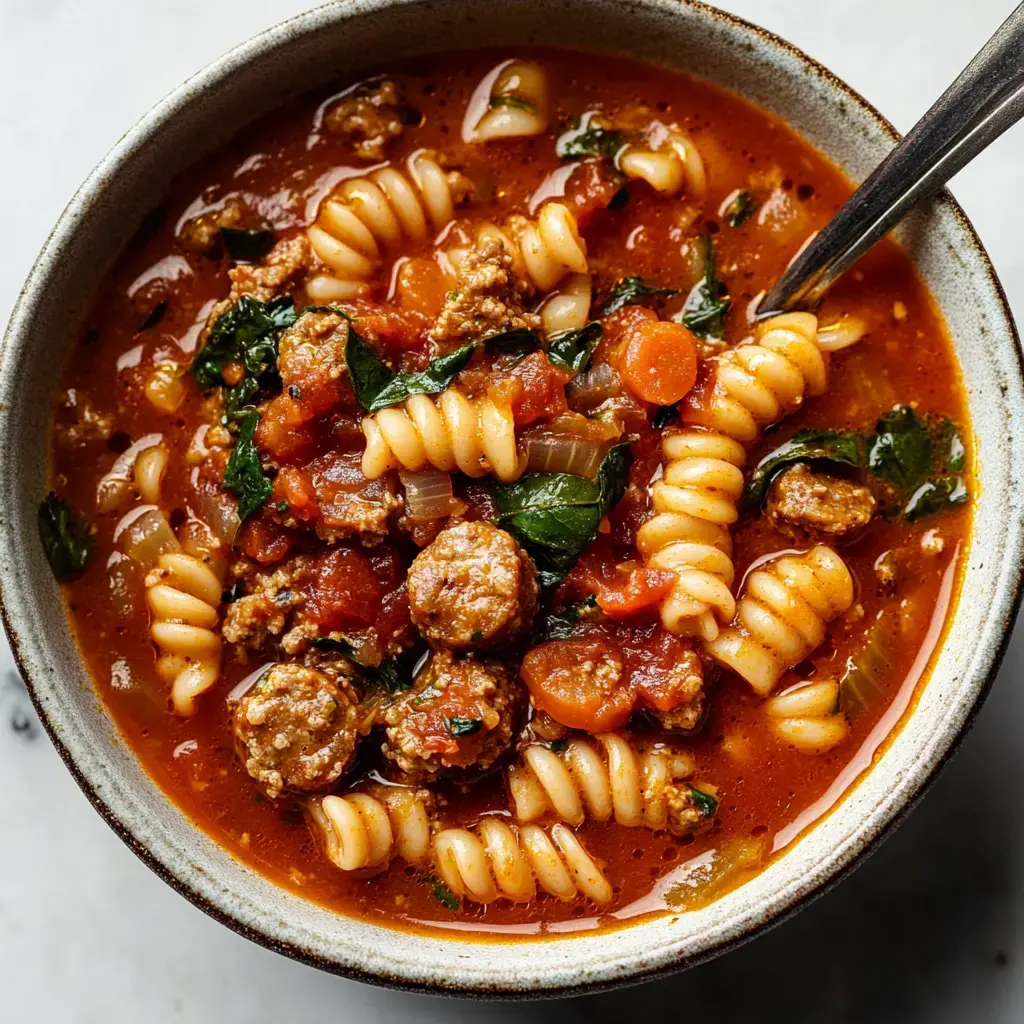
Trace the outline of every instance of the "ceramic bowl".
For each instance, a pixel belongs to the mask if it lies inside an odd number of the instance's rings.
[[[37,708],[58,750],[90,800],[123,840],[166,881],[203,910],[254,940],[304,962],[354,978],[413,989],[520,996],[573,992],[635,981],[701,961],[751,936],[818,894],[875,844],[911,805],[962,736],[991,682],[1011,629],[1019,595],[1024,489],[1015,485],[1016,452],[1024,451],[1024,392],[1017,339],[1000,285],[970,224],[948,194],[912,217],[899,232],[949,325],[965,380],[979,466],[979,486],[961,601],[928,683],[906,723],[878,761],[828,817],[790,846],[757,877],[701,911],[657,917],[613,932],[499,944],[396,931],[332,913],[254,874],[199,830],[148,778],[105,713],[67,628],[64,606],[37,539],[36,507],[46,488],[47,423],[57,376],[93,290],[145,213],[159,201],[171,177],[254,117],[323,82],[373,64],[438,49],[539,42],[623,54],[697,73],[778,114],[857,181],[866,176],[898,138],[892,127],[852,90],[787,43],[747,23],[700,4],[670,0],[559,0],[550,3],[483,0],[351,0],[304,13],[236,48],[182,85],[132,128],[88,178],[63,214],[32,270],[14,312],[0,358],[0,584],[6,628]]]

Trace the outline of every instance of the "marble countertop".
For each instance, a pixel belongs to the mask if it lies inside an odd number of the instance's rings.
[[[1019,627],[994,690],[961,752],[904,826],[855,874],[798,916],[732,954],[680,976],[617,993],[527,1006],[458,1002],[387,992],[318,973],[251,944],[197,911],[149,872],[90,809],[35,720],[2,640],[0,646],[0,837],[0,1021],[28,1022],[208,1022],[257,1024],[273,1020],[392,1021],[635,1020],[663,1012],[691,1019],[808,1022],[1007,1022],[1024,1020],[1024,828],[1016,816],[1024,767],[1023,632]],[[5,319],[40,244],[82,178],[129,125],[185,77],[242,39],[308,6],[304,0],[1,0],[0,5],[0,181],[5,195],[4,242],[0,249],[0,309]],[[720,5],[787,37],[848,81],[905,131],[1010,12],[1010,0],[736,0]],[[1024,204],[1020,200],[1024,128],[1017,127],[957,178],[952,185],[987,246],[1016,311],[1024,310]]]

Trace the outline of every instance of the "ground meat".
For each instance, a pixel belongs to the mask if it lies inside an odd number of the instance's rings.
[[[692,788],[688,783],[671,782],[664,785],[664,792],[667,799],[668,821],[668,831],[677,835],[685,834],[706,820],[705,815],[698,804]]]
[[[804,464],[800,463],[779,474],[772,483],[767,500],[766,513],[771,524],[777,529],[801,541],[839,539],[859,531],[869,523],[875,511],[875,502],[869,489],[838,477],[813,472]]]
[[[692,732],[702,725],[706,712],[705,665],[699,653],[689,646],[667,671],[662,673],[657,686],[657,705],[652,700],[652,687],[646,686],[642,670],[635,675],[642,698],[646,699],[649,711],[665,731]]]
[[[239,227],[245,214],[245,207],[237,197],[231,197],[226,201],[221,209],[207,212],[187,220],[178,231],[177,241],[186,250],[194,253],[211,254],[221,242],[220,229],[224,227]]]
[[[352,399],[345,353],[349,335],[349,321],[339,314],[323,311],[305,312],[282,336],[279,343],[278,370],[281,376],[284,393],[299,407],[304,421],[325,413],[347,398]]]
[[[61,419],[55,427],[55,438],[58,444],[69,447],[77,447],[92,441],[104,441],[110,438],[113,431],[113,416],[109,413],[97,411],[86,393],[76,389],[68,389],[63,395],[61,405]]]
[[[232,305],[243,296],[248,296],[261,302],[266,302],[285,293],[294,284],[296,279],[311,264],[311,251],[304,233],[276,243],[260,265],[240,264],[228,271],[232,284],[228,304]]]
[[[390,80],[383,80],[373,87],[360,89],[331,107],[324,119],[325,127],[333,134],[345,136],[352,142],[355,153],[363,159],[378,161],[385,159],[385,149],[390,142],[402,134],[404,127],[401,111],[401,97],[398,85]]]
[[[455,649],[492,647],[508,643],[529,629],[537,607],[538,589],[535,568],[527,555],[508,533],[486,522],[476,521],[462,523],[444,530],[415,558],[408,572],[408,589],[412,619],[424,637],[433,644]]]
[[[499,239],[491,237],[481,241],[467,253],[459,268],[457,290],[449,294],[444,308],[430,334],[431,340],[443,351],[449,351],[466,344],[509,330],[521,328],[536,330],[540,328],[540,317],[525,311],[519,287],[512,269],[512,261]]]
[[[221,633],[227,641],[255,649],[263,647],[271,635],[277,636],[283,632],[292,612],[304,604],[305,600],[300,588],[311,578],[312,560],[307,556],[300,556],[290,560],[271,574],[255,573],[249,584],[249,593],[227,606]]]
[[[333,681],[322,673],[297,664],[277,664],[238,703],[234,713],[234,730],[238,751],[249,775],[259,783],[271,798],[277,798],[285,790],[305,792],[321,790],[333,785],[353,762],[357,738],[357,696],[343,680]]]
[[[477,659],[474,655],[456,655],[444,650],[436,652],[427,667],[416,678],[415,687],[391,704],[384,715],[387,739],[382,751],[409,777],[421,779],[434,777],[446,769],[475,767],[485,769],[491,766],[510,745],[516,720],[523,705],[522,691],[502,663]]]

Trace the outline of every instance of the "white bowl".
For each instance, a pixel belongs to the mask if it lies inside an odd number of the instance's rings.
[[[412,989],[525,996],[569,992],[639,980],[698,962],[754,935],[833,883],[904,814],[961,738],[996,672],[1019,601],[1024,490],[1015,485],[1024,440],[1024,383],[1017,339],[1000,285],[970,224],[949,195],[906,221],[899,234],[946,317],[965,379],[979,468],[975,513],[961,600],[928,684],[912,714],[879,761],[832,813],[752,880],[701,911],[657,917],[613,932],[498,944],[396,931],[339,915],[301,899],[251,871],[200,831],[148,778],[103,708],[67,627],[63,603],[37,539],[36,507],[46,488],[47,430],[56,378],[94,289],[142,218],[160,200],[171,177],[265,111],[332,78],[414,54],[458,47],[539,43],[618,53],[694,72],[731,89],[780,116],[858,181],[868,174],[898,138],[890,125],[852,90],[787,43],[747,23],[697,3],[668,0],[559,0],[555,3],[472,0],[353,0],[307,12],[243,44],[183,84],[126,134],[80,188],[45,245],[20,296],[0,354],[0,584],[5,626],[39,712],[66,764],[96,808],[127,844],[167,882],[202,909],[241,933],[294,958],[350,977]]]

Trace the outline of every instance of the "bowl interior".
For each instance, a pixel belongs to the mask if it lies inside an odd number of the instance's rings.
[[[159,202],[172,175],[227,139],[241,124],[331,78],[353,78],[362,68],[426,51],[531,42],[630,55],[704,76],[748,98],[787,121],[856,180],[863,178],[894,144],[892,129],[836,79],[779,40],[708,7],[671,0],[562,0],[557,4],[499,4],[486,0],[450,0],[442,6],[422,0],[354,0],[308,12],[238,48],[181,87],[127,134],[73,199],[26,284],[0,357],[0,515],[0,582],[8,630],[39,708],[62,754],[93,801],[122,837],[184,895],[253,938],[290,955],[353,976],[405,986],[527,994],[621,981],[697,960],[748,936],[835,877],[896,819],[947,755],[988,683],[1017,608],[1023,495],[1013,484],[1014,457],[1024,434],[1024,392],[1017,343],[999,286],[967,221],[945,197],[907,220],[898,233],[946,317],[965,379],[981,484],[959,610],[916,711],[874,768],[833,813],[749,883],[700,912],[658,918],[611,933],[542,942],[491,944],[402,933],[336,915],[275,886],[246,868],[195,827],[146,777],[104,711],[66,627],[63,605],[38,543],[34,511],[46,485],[46,433],[56,377],[93,290],[145,213]]]

